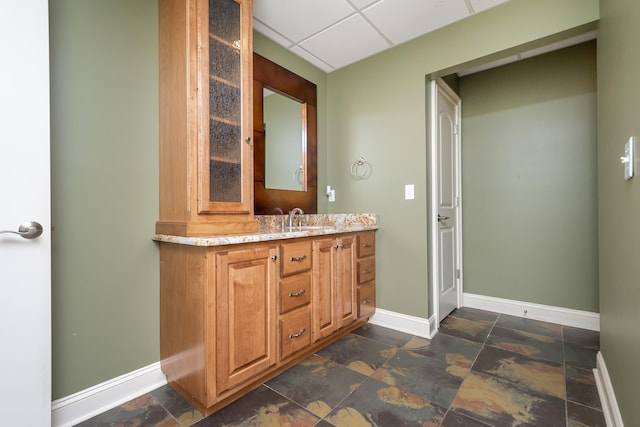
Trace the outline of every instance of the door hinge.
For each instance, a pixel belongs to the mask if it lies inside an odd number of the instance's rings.
[[[460,279],[460,273],[461,275],[460,269],[456,269],[456,279]]]
[[[454,127],[454,134],[457,135],[460,133],[459,124],[455,124]]]
[[[455,207],[459,207],[460,202],[460,198],[459,197],[455,197],[454,201],[454,205]]]

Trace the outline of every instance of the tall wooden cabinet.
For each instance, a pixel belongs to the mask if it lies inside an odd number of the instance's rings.
[[[252,0],[159,0],[160,162],[160,217],[156,225],[156,233],[189,236],[244,233],[258,231],[258,224],[253,215],[252,92]]]

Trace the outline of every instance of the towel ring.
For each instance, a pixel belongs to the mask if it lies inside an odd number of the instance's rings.
[[[350,171],[351,176],[355,179],[358,180],[366,179],[370,176],[371,170],[370,164],[362,157],[360,157],[352,163]]]

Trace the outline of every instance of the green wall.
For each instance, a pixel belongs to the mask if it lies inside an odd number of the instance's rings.
[[[461,78],[459,84],[462,103],[462,175],[464,291],[470,293],[590,311],[598,312],[596,129],[596,41],[582,44]]]
[[[601,348],[626,426],[640,426],[640,411],[637,406],[637,386],[640,382],[640,371],[637,364],[640,359],[640,311],[637,306],[640,299],[640,178],[639,174],[640,162],[635,158],[636,176],[629,181],[623,181],[623,170],[619,160],[623,153],[623,145],[631,135],[640,138],[640,51],[637,44],[640,39],[640,3],[636,0],[600,0],[601,14],[598,44],[598,194],[600,281]],[[640,144],[636,138],[636,157]]]
[[[53,399],[59,398],[158,361],[159,357],[159,263],[157,246],[151,239],[158,213],[158,64],[157,2],[153,0],[59,0],[50,2],[51,106],[52,214],[53,233],[52,246]]]
[[[496,53],[505,54],[546,43],[558,34],[594,26],[599,17],[598,0],[512,0],[499,6],[329,74],[328,79],[328,105],[327,174],[330,184],[335,187],[337,201],[328,205],[330,212],[374,212],[379,214],[380,228],[377,234],[377,301],[380,308],[424,318],[428,317],[427,199],[426,104],[426,76],[433,74],[447,74],[495,57]],[[353,180],[349,175],[350,165],[361,155],[372,165],[371,178],[364,180]],[[404,200],[404,184],[415,184],[415,200]]]

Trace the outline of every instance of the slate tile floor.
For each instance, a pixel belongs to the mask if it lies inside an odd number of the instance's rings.
[[[322,426],[411,426],[484,427],[520,426],[604,427],[605,423],[592,371],[599,346],[599,334],[595,332],[462,307],[443,320],[439,333],[429,340],[373,325],[366,325],[321,351],[227,407],[205,419],[167,385],[81,423],[81,427],[116,426],[196,427],[219,426]]]

